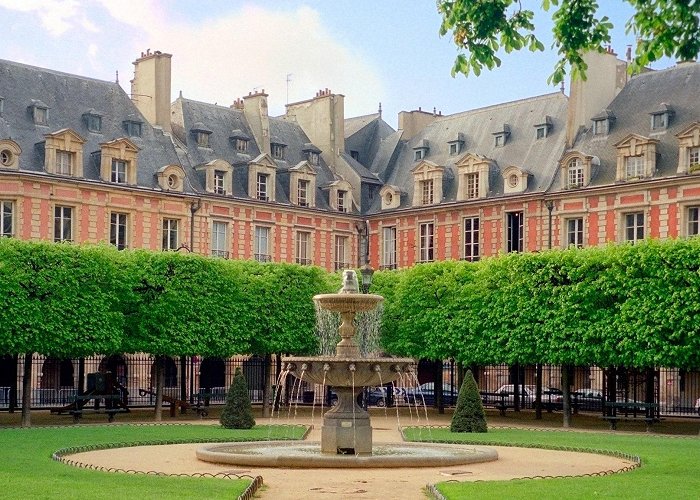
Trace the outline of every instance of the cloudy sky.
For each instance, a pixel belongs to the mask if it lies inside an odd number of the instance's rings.
[[[257,88],[268,92],[271,115],[284,114],[284,104],[311,98],[320,88],[346,95],[346,117],[375,113],[381,101],[384,119],[396,128],[397,112],[419,108],[449,114],[491,104],[557,91],[545,83],[557,57],[550,47],[551,20],[544,14],[536,18],[540,36],[548,49],[546,53],[517,53],[502,57],[503,65],[498,71],[483,73],[479,78],[449,75],[456,51],[449,38],[439,38],[440,19],[433,0],[307,0],[231,1],[217,0],[0,0],[0,15],[4,29],[0,51],[0,58],[106,80],[114,80],[118,70],[120,84],[128,94],[133,73],[132,62],[148,48],[173,54],[172,80],[173,98],[181,91],[185,97],[225,105]],[[619,0],[601,2],[616,26],[613,47],[622,58],[633,37],[624,35],[624,25],[632,11]],[[542,0],[522,0],[536,9]]]

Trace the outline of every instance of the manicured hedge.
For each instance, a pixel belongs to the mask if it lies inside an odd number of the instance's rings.
[[[700,368],[700,239],[676,241],[650,241],[638,244],[586,249],[556,250],[538,253],[511,254],[474,263],[448,262],[424,264],[396,273],[392,281],[377,273],[378,290],[391,281],[393,290],[383,325],[388,351],[435,359],[452,357],[466,364],[514,363],[595,364],[602,366],[623,365],[629,367],[670,366],[684,368]]]

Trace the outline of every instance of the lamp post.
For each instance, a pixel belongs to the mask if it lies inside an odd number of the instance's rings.
[[[362,285],[362,292],[366,294],[368,293],[372,282],[372,277],[375,271],[367,261],[364,266],[363,265],[361,269]]]

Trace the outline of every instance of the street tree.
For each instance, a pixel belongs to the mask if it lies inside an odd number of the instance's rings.
[[[502,64],[497,54],[502,50],[508,53],[526,48],[532,51],[544,51],[544,45],[535,33],[534,10],[523,8],[521,0],[437,0],[437,9],[443,19],[439,31],[442,36],[449,34],[460,51],[452,69],[452,75],[473,73],[478,76],[484,68],[490,70]],[[626,24],[626,32],[635,35],[637,42],[630,70],[636,72],[653,62],[664,57],[686,60],[694,59],[700,51],[700,2],[684,0],[624,0],[636,10]],[[562,83],[570,66],[573,77],[585,78],[586,65],[582,57],[585,52],[592,51],[602,52],[610,42],[613,25],[608,17],[599,13],[599,3],[595,0],[542,0],[541,9],[552,13],[553,25],[553,46],[560,57],[548,81],[552,84]]]

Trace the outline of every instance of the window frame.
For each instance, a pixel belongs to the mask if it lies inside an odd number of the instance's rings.
[[[73,242],[75,239],[75,233],[73,225],[75,207],[67,205],[54,205],[53,230],[53,242]]]
[[[524,241],[525,243],[524,232],[525,226],[524,224],[525,214],[523,210],[512,211],[506,212],[506,226],[505,224],[506,232],[506,253],[510,253],[517,252],[522,253],[524,250]],[[516,218],[520,221],[517,228],[513,224]]]
[[[269,201],[269,190],[268,188],[270,179],[270,175],[262,172],[256,172],[256,199],[263,201]]]
[[[475,199],[479,198],[480,193],[479,188],[480,172],[473,172],[465,174],[465,191],[466,199]]]
[[[309,191],[311,183],[308,179],[299,178],[297,181],[297,205],[303,207],[310,207],[309,198]]]
[[[286,146],[282,144],[276,143],[271,143],[271,154],[272,158],[280,160],[284,160],[285,158],[285,152]]]
[[[646,235],[646,215],[644,211],[639,211],[627,212],[622,214],[622,222],[624,231],[623,234],[623,242],[634,244],[645,239]],[[641,225],[639,219],[641,216]],[[630,220],[632,223],[630,226]]]
[[[346,269],[350,267],[349,261],[347,253],[349,238],[347,235],[335,235],[334,240],[334,270],[336,271]]]
[[[419,223],[419,262],[423,263],[426,262],[434,262],[435,258],[435,221],[427,221]]]
[[[129,228],[128,230],[129,217],[129,213],[119,212],[110,212],[110,243],[119,250],[127,249],[129,247],[128,242]]]
[[[270,262],[271,260],[270,250],[271,230],[270,226],[256,225],[254,228],[254,259],[259,262]],[[261,244],[264,240],[264,249]],[[261,250],[265,250],[264,254]]]
[[[113,157],[110,170],[110,182],[117,184],[128,184],[128,170],[129,162],[125,160]],[[123,167],[123,171],[120,172],[120,167]],[[122,181],[121,175],[123,175],[123,179]]]
[[[645,177],[645,155],[629,155],[624,157],[625,165],[625,179],[628,180],[636,179],[640,179]],[[630,169],[631,165],[634,169],[634,170],[631,174]]]
[[[685,229],[686,231],[685,236],[689,237],[693,237],[700,236],[700,203],[695,205],[690,205],[685,207],[685,214],[686,218]],[[691,211],[695,211],[694,216],[691,217]],[[691,225],[694,225],[694,227],[691,231]]]
[[[49,115],[49,111],[48,107],[38,106],[33,106],[32,113],[33,122],[37,125],[48,126]]]
[[[295,236],[295,263],[302,265],[311,265],[312,261],[310,254],[310,250],[311,232],[301,230],[297,230]]]
[[[180,245],[180,219],[163,217],[161,226],[162,234],[161,249],[164,251],[175,251],[179,249]]]
[[[424,179],[420,181],[421,195],[421,205],[425,206],[434,204],[435,197],[434,188],[434,179],[430,178],[428,179]]]
[[[336,193],[337,210],[341,212],[346,213],[349,211],[346,203],[347,199],[348,191],[344,190],[338,189]]]
[[[584,224],[584,217],[568,217],[564,219],[566,235],[566,239],[564,248],[583,248],[585,239]]]
[[[463,240],[463,260],[474,262],[480,260],[480,216],[467,216],[463,218],[462,228]]]
[[[213,173],[214,194],[225,195],[227,190],[225,185],[226,183],[226,172],[221,170],[217,170],[215,169]]]
[[[56,154],[55,173],[59,175],[67,175],[69,176],[73,174],[74,153],[64,150],[56,150]]]
[[[0,200],[0,237],[15,237],[15,200]],[[6,231],[6,226],[9,220],[9,231]]]
[[[585,178],[584,165],[580,158],[574,156],[567,164],[567,185],[569,189],[580,188],[584,186]]]
[[[229,250],[230,246],[228,241],[229,223],[225,221],[217,220],[212,220],[211,239],[211,255],[214,257],[229,259]]]
[[[397,269],[397,226],[394,225],[382,227],[382,260],[381,269]]]
[[[240,138],[237,138],[235,142],[235,148],[237,152],[242,153],[247,153],[248,151],[248,140]]]

